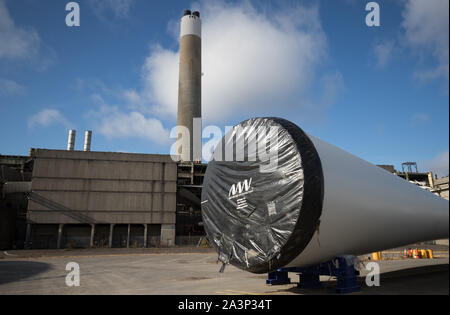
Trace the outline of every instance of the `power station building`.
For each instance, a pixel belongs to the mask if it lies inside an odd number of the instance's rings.
[[[201,226],[200,197],[205,165],[194,163],[175,163],[169,155],[138,154],[61,150],[32,149],[29,157],[0,156],[0,190],[2,194],[0,198],[0,249],[23,248],[42,249],[104,247],[168,247],[178,245],[196,244],[204,232]]]
[[[44,248],[60,248],[69,246],[86,247],[102,246],[115,247],[146,246],[159,243],[164,246],[172,246],[175,241],[177,175],[177,164],[173,162],[170,156],[133,154],[88,152],[43,150],[32,150],[32,156],[34,163],[27,215],[27,242],[32,241],[33,247]]]

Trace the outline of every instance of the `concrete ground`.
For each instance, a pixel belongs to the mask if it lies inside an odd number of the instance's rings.
[[[183,295],[268,295],[275,294],[286,295],[309,294],[334,294],[335,281],[323,276],[325,287],[319,290],[298,290],[295,284],[280,286],[265,286],[266,275],[254,275],[228,266],[223,274],[219,273],[220,265],[216,264],[217,255],[213,250],[193,248],[184,249],[77,250],[73,251],[19,251],[5,252],[0,255],[0,295],[11,294],[41,294],[45,295],[60,294],[69,295],[103,294]],[[370,288],[365,285],[364,277],[367,272],[363,271],[360,279],[363,289],[359,294],[449,294],[449,261],[448,257],[431,260],[392,260],[379,262],[382,274],[380,287]],[[70,262],[79,263],[81,278],[80,287],[67,287],[65,281],[67,275],[66,266]],[[290,274],[292,281],[297,282],[299,278],[294,274]]]

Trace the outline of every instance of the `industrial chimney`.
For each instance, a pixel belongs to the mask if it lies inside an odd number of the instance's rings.
[[[74,151],[76,135],[76,130],[70,130],[69,132],[68,143],[67,150],[70,151]]]
[[[180,47],[179,85],[178,108],[178,133],[179,141],[181,136],[181,146],[178,150],[177,154],[181,156],[182,161],[201,161],[201,84],[202,74],[201,51],[201,21],[199,11],[192,12],[189,10],[185,10],[184,15],[181,20]],[[188,130],[190,135],[185,134]],[[194,125],[194,118],[196,122]]]
[[[93,131],[86,131],[85,134],[84,150],[85,152],[89,152],[91,149],[92,132]]]

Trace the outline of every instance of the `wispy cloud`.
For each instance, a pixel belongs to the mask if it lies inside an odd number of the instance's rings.
[[[38,33],[34,28],[18,26],[12,18],[4,0],[0,0],[0,61],[9,62],[26,62],[31,65],[34,70],[39,71],[45,71],[51,66],[56,63],[58,58],[56,52],[42,41]]]
[[[53,109],[45,109],[29,118],[28,123],[29,128],[32,128],[38,126],[44,127],[48,127],[52,125],[63,125],[64,127],[71,128],[73,127],[73,124],[62,114],[57,110]]]
[[[404,39],[408,47],[423,60],[429,56],[434,60],[435,66],[431,68],[423,68],[416,71],[416,77],[423,80],[435,79],[442,77],[448,80],[449,76],[449,0],[407,0],[403,16],[404,20],[402,24],[404,31]]]
[[[104,19],[106,15],[111,15],[115,18],[124,19],[129,17],[131,9],[134,3],[134,0],[88,0],[89,5],[94,11],[94,12],[99,18]]]
[[[0,0],[0,58],[17,59],[17,58],[22,59],[34,57],[38,52],[41,44],[41,40],[37,32],[33,29],[27,29],[16,26],[15,23],[11,17],[7,8],[4,0]]]
[[[431,119],[429,115],[425,113],[416,113],[410,117],[410,125],[414,127],[419,127],[424,125],[425,124],[429,123]]]
[[[0,78],[0,97],[4,97],[8,96],[17,95],[24,93],[25,89],[25,87],[24,87],[18,83],[12,80],[11,80]]]
[[[380,42],[376,44],[375,44],[373,52],[375,56],[376,60],[376,63],[377,67],[381,68],[385,68],[389,63],[392,59],[395,48],[395,42],[392,40],[385,40],[387,41]]]
[[[329,106],[335,102],[341,92],[345,89],[345,85],[343,75],[338,70],[333,73],[329,73],[323,76],[321,80],[322,82],[322,86],[324,87],[323,91],[322,99],[320,103],[325,107]]]
[[[422,161],[422,163],[421,163],[425,169],[425,170],[429,170],[436,174],[440,177],[447,176],[449,175],[449,150],[445,150],[447,151],[442,152],[432,159],[427,161]]]

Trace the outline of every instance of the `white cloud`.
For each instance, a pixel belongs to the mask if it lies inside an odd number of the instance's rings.
[[[87,117],[92,118],[97,121],[98,124],[97,129],[99,133],[110,139],[119,138],[140,138],[150,140],[156,143],[163,144],[170,144],[170,136],[169,131],[165,129],[161,121],[150,117],[147,117],[143,114],[135,111],[129,112],[123,112],[116,106],[108,106],[102,96],[98,94],[93,94],[91,97],[92,101],[98,105],[100,109],[91,111],[88,113]]]
[[[40,126],[47,127],[52,125],[59,124],[64,126],[68,128],[72,128],[72,124],[57,110],[53,109],[45,109],[29,118],[28,123],[29,128],[35,127],[36,126]]]
[[[388,40],[383,42],[382,42],[375,45],[374,50],[374,54],[376,58],[376,64],[379,68],[383,68],[387,66],[387,65],[391,59],[395,48],[395,44],[393,40]]]
[[[21,94],[26,90],[23,86],[12,80],[11,80],[0,78],[0,97],[15,95]]]
[[[32,29],[27,30],[16,26],[8,11],[4,0],[0,0],[0,58],[29,58],[35,56],[38,52],[41,41],[37,32]]]
[[[237,113],[242,116],[264,115],[282,111],[290,106],[300,110],[309,103],[310,96],[307,91],[314,79],[317,66],[325,59],[327,50],[326,37],[322,29],[317,7],[296,6],[283,11],[264,13],[257,10],[248,3],[233,5],[218,1],[204,1],[195,6],[202,12],[203,22],[203,35],[202,39],[203,51],[203,117],[210,122],[219,122]],[[177,112],[178,71],[179,53],[156,45],[152,50],[143,67],[143,89],[127,91],[126,96],[131,106],[163,117],[175,117]]]
[[[407,46],[411,48],[413,52],[423,59],[429,55],[432,56],[436,64],[434,68],[430,69],[422,69],[416,73],[416,76],[422,79],[433,79],[443,77],[448,80],[449,74],[449,0],[408,0],[403,15],[404,20],[402,24],[405,31],[405,39]]]
[[[177,111],[178,93],[179,53],[166,50],[159,46],[157,46],[152,49],[151,55],[147,58],[143,67],[143,71],[144,89],[139,93],[134,90],[134,97],[138,102],[142,110],[148,109],[148,104],[154,104],[153,111],[162,116],[167,114],[176,115]],[[131,102],[130,93],[128,93],[128,100]]]
[[[431,160],[427,161],[423,161],[422,164],[426,171],[430,170],[431,171],[436,174],[440,177],[447,176],[449,175],[449,150],[446,151],[441,153]]]
[[[93,9],[95,13],[98,16],[103,18],[104,14],[112,13],[114,17],[119,18],[128,18],[129,16],[130,10],[135,0],[89,0],[89,4]]]
[[[127,138],[134,137],[146,139],[162,144],[168,144],[170,140],[169,131],[165,129],[161,121],[153,118],[146,118],[143,114],[136,112],[127,113],[117,112],[109,116],[104,118],[99,129],[100,133],[109,138]]]

